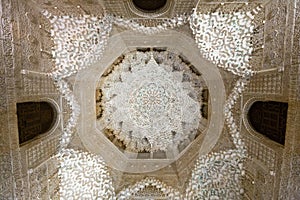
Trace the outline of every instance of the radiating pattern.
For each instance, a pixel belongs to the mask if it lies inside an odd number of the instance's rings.
[[[208,14],[198,13],[196,9],[190,17],[190,27],[195,35],[195,40],[203,56],[221,68],[241,77],[236,83],[224,106],[224,113],[227,126],[236,148],[225,152],[211,153],[200,157],[195,165],[189,184],[184,195],[176,192],[171,188],[166,188],[161,182],[148,179],[126,188],[118,194],[118,198],[125,199],[149,185],[161,188],[162,192],[166,191],[170,198],[183,196],[187,199],[237,199],[243,191],[240,186],[240,178],[243,173],[243,160],[246,156],[246,151],[240,135],[238,126],[233,115],[233,108],[251,77],[253,73],[249,64],[252,52],[251,37],[253,30],[253,25],[251,21],[254,16],[250,12],[214,13]],[[105,16],[101,18],[88,16],[77,18],[66,16],[59,17],[50,15],[47,11],[43,11],[44,15],[49,18],[54,27],[51,32],[55,45],[53,53],[55,61],[55,70],[49,74],[57,81],[60,90],[73,109],[73,113],[62,140],[63,147],[67,145],[80,113],[79,107],[71,90],[63,79],[90,65],[101,58],[113,24],[147,34],[152,34],[182,25],[188,20],[186,16],[175,17],[156,27],[145,27],[135,22],[117,17]],[[60,170],[61,182],[60,194],[67,199],[74,197],[91,198],[100,196],[104,199],[111,199],[115,198],[110,176],[108,174],[104,162],[96,156],[91,154],[75,152],[74,150],[64,150],[59,155],[61,162]],[[176,93],[179,87],[162,81],[163,79],[157,82],[143,82],[124,99],[128,104],[127,108],[134,112],[130,117],[137,126],[146,127],[151,126],[150,116],[157,116],[168,109],[177,109],[176,101],[180,101]],[[122,81],[134,80],[128,71],[128,75],[121,76]],[[118,83],[114,89],[122,94],[122,83]],[[154,131],[154,137],[146,138],[153,144],[157,139]],[[162,145],[156,145],[155,149],[164,149],[169,142]],[[116,128],[127,119],[122,119],[112,126]],[[151,67],[160,67],[156,62],[150,59]],[[125,102],[117,98],[110,102],[112,106],[117,105],[114,101]],[[182,77],[178,74],[169,72],[167,76]],[[177,132],[181,127],[169,126],[168,131],[174,128]],[[190,105],[198,107],[192,100],[185,108],[189,108]],[[175,122],[182,121],[175,117],[167,120]],[[133,129],[124,123],[123,129],[128,130]],[[181,91],[180,97],[185,97],[186,93]],[[146,134],[139,135],[142,140]],[[91,187],[94,182],[97,187]],[[140,149],[146,149],[143,145]],[[107,95],[108,100],[111,95]],[[79,180],[73,182],[69,180]],[[171,136],[166,134],[167,138]]]
[[[172,65],[158,64],[150,53],[137,52],[135,53],[126,54],[125,59],[118,66],[114,66],[114,70],[107,76],[102,78],[102,83],[101,88],[103,95],[102,102],[103,114],[100,120],[103,124],[103,128],[113,130],[116,137],[125,143],[127,150],[135,151],[155,151],[160,150],[165,151],[170,146],[176,146],[182,141],[189,137],[190,133],[196,134],[198,128],[201,115],[200,110],[200,103],[197,98],[194,99],[189,96],[201,96],[201,88],[195,88],[193,83],[188,81],[183,82],[183,70],[173,71]],[[193,77],[190,71],[189,76]]]

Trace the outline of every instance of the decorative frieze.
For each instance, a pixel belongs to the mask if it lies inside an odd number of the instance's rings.
[[[55,133],[54,133],[47,138],[43,140],[39,143],[27,149],[26,148],[26,153],[28,168],[34,168],[49,158],[57,153],[60,143],[59,137],[60,139],[61,135],[56,132],[58,132],[61,130],[57,129]]]
[[[23,70],[21,75],[22,79],[21,84],[23,96],[27,96],[44,95],[58,94],[59,93],[54,83],[52,78],[43,74],[39,74],[39,72],[32,72],[27,70]]]
[[[276,153],[273,149],[254,139],[253,136],[244,134],[246,135],[243,135],[249,156],[259,161],[271,170],[274,170],[277,159]]]
[[[282,87],[283,74],[282,72],[274,71],[276,72],[268,73],[256,74],[251,80],[248,87],[246,91],[248,93],[268,94],[275,94],[279,95],[282,94],[282,90],[283,86]]]

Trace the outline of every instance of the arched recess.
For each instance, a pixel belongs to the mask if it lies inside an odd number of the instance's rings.
[[[148,18],[151,17],[157,17],[162,16],[170,11],[174,6],[174,1],[172,0],[154,0],[156,1],[150,0],[127,0],[126,3],[128,7],[129,10],[134,14],[139,16]]]
[[[18,131],[19,140],[19,144],[24,144],[31,140],[39,138],[43,135],[47,135],[51,133],[55,130],[58,125],[59,118],[58,111],[58,106],[51,101],[47,99],[37,102],[33,101],[23,102],[17,103],[16,107],[17,107]]]
[[[251,132],[257,133],[266,137],[275,142],[279,144],[284,145],[285,137],[286,126],[287,116],[288,103],[284,102],[275,101],[260,99],[252,99],[247,102],[244,108],[244,123],[247,129]]]

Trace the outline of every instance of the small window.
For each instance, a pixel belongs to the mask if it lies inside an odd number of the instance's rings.
[[[208,119],[208,105],[207,104],[203,104],[201,108],[202,117],[205,117],[203,118]]]
[[[286,126],[287,116],[288,103],[279,102],[271,101],[261,102],[263,101],[256,101],[258,102],[253,103],[249,110],[248,115],[248,120],[253,129],[259,133],[269,138],[274,141],[283,145],[284,145],[285,139]]]
[[[132,0],[134,5],[139,9],[146,12],[154,12],[158,10],[163,8],[166,5],[167,1],[168,0]]]
[[[40,135],[48,132],[53,126],[56,120],[56,114],[55,109],[50,103],[46,102],[26,102],[22,103],[17,103],[18,130],[19,134],[19,144],[22,144],[26,142],[35,138]]]

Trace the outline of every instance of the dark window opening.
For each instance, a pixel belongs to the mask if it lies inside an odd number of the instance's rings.
[[[251,125],[254,129],[256,131],[259,133],[264,135],[274,141],[283,145],[284,145],[285,139],[286,126],[287,116],[288,103],[269,101],[265,102],[260,101],[253,103],[253,104],[249,110],[248,115],[248,119]]]
[[[203,104],[201,108],[202,117],[205,117],[203,118],[208,119],[208,105],[207,104]]]
[[[19,140],[19,144],[21,144],[30,140],[40,135],[49,131],[53,126],[55,122],[56,117],[56,113],[54,108],[49,104],[51,103],[43,102],[26,102],[22,103],[17,103],[17,110],[18,126]]]
[[[209,97],[209,93],[208,89],[204,89],[202,92],[202,101],[206,103],[208,103]]]
[[[149,12],[154,12],[162,8],[166,5],[167,1],[168,0],[132,0],[132,1],[136,8],[137,8],[142,11]]]

